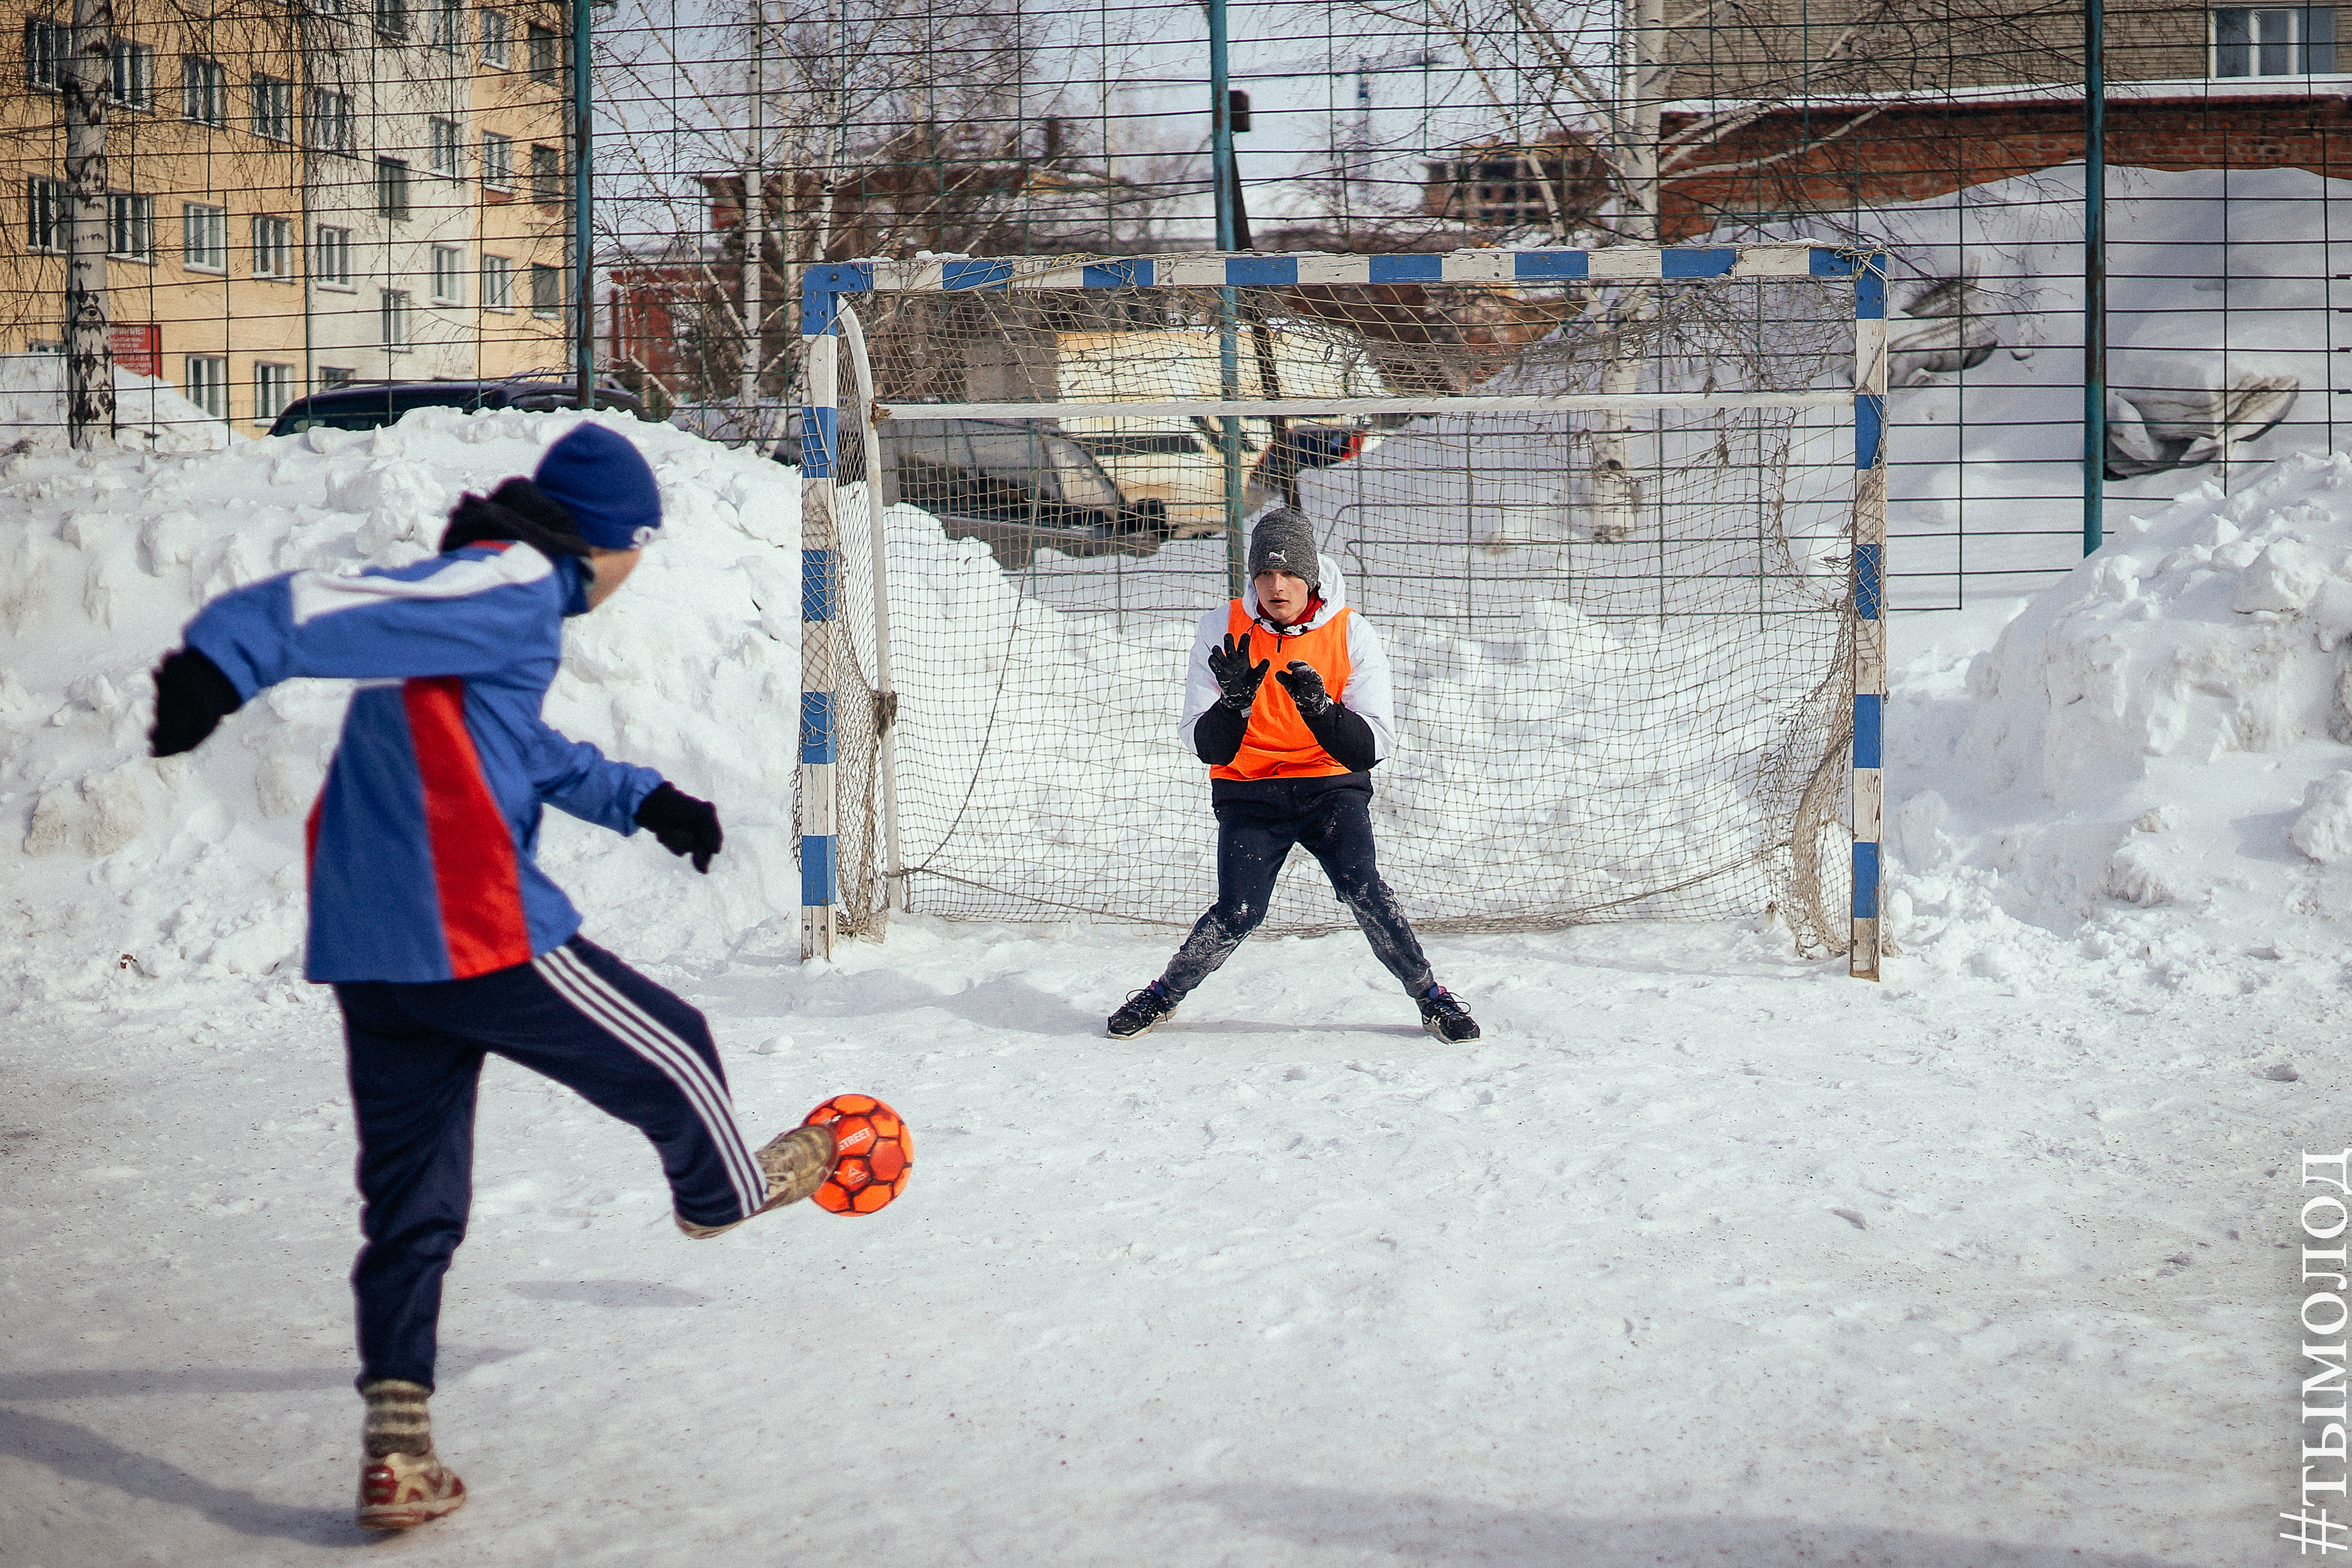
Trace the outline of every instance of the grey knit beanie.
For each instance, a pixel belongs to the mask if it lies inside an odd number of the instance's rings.
[[[1276,506],[1262,515],[1251,533],[1247,567],[1252,577],[1269,570],[1285,571],[1304,580],[1312,587],[1319,587],[1319,560],[1314,527],[1302,512],[1286,506]]]

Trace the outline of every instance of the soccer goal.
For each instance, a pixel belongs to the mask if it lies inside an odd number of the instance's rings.
[[[1245,521],[1270,503],[1294,504],[1313,521],[1351,604],[1377,623],[1396,668],[1400,747],[1373,776],[1384,873],[1423,931],[1532,928],[1611,919],[1775,915],[1803,952],[1848,952],[1853,974],[1877,975],[1884,549],[1884,281],[1874,255],[1823,247],[1781,245],[1404,254],[878,260],[811,267],[803,288],[802,837],[804,952],[823,954],[840,932],[878,932],[893,907],[985,921],[1108,920],[1187,926],[1214,897],[1213,839],[1202,770],[1174,729],[1195,619],[1239,591]],[[1265,931],[1327,931],[1347,920],[1303,855],[1286,872]]]

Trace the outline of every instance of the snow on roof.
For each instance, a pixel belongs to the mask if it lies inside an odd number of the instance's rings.
[[[1813,113],[1848,109],[1906,109],[1927,111],[1955,108],[1980,108],[2026,104],[2082,102],[2084,89],[2082,82],[2000,85],[1946,89],[1931,92],[1893,90],[1804,97],[1771,106],[1772,113]],[[2296,99],[2352,96],[2352,72],[2250,78],[2200,78],[2108,82],[2105,97],[2108,102]],[[1760,101],[1749,99],[1671,100],[1662,107],[1664,114],[1706,117],[1750,109]]]

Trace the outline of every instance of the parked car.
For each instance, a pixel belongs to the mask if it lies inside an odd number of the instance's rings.
[[[917,506],[938,516],[948,537],[982,539],[1006,569],[1025,569],[1038,548],[1050,548],[1069,555],[1150,554],[1169,534],[1165,503],[1151,498],[1132,500],[1079,443],[1049,426],[1019,422],[958,419],[893,418],[880,425],[885,500]]]
[[[1129,498],[1157,500],[1166,506],[1171,537],[1207,536],[1223,531],[1226,510],[1222,433],[1214,420],[1197,416],[1190,420],[1174,417],[1073,420],[1068,426],[1071,437],[1088,451]],[[1279,444],[1268,421],[1247,417],[1241,431],[1244,511],[1252,511],[1277,497],[1271,477],[1286,466],[1294,474],[1329,467],[1360,455],[1375,437],[1353,425],[1289,423]]]
[[[467,412],[509,408],[539,412],[579,407],[576,382],[548,377],[499,380],[369,381],[349,383],[297,399],[280,413],[268,430],[271,436],[294,435],[316,426],[362,432],[393,425],[417,407],[454,407]],[[614,382],[599,381],[593,396],[598,408],[624,410],[643,418],[642,401]]]

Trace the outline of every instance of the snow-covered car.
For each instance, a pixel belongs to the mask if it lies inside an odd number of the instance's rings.
[[[1078,442],[1045,425],[1010,421],[893,418],[879,426],[887,500],[921,508],[938,517],[949,538],[981,538],[1007,569],[1024,569],[1040,547],[1076,556],[1151,553],[1169,534],[1167,508],[1156,498],[1131,499]]]
[[[1165,506],[1171,538],[1222,533],[1226,519],[1225,476],[1221,433],[1210,418],[1142,418],[1068,420],[1065,427],[1130,498],[1157,500]],[[1360,455],[1377,437],[1361,426],[1337,424],[1289,423],[1277,441],[1270,420],[1246,418],[1241,430],[1244,512],[1253,511],[1278,497],[1274,477],[1286,468],[1292,473],[1325,468]]]

